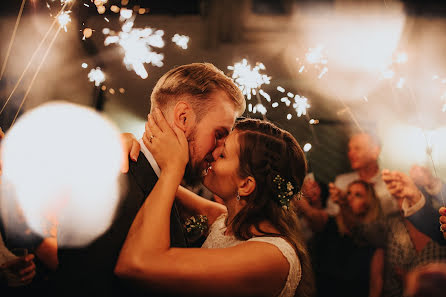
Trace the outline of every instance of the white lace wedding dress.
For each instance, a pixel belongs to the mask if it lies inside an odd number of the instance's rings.
[[[289,263],[289,271],[286,283],[278,296],[281,297],[289,297],[293,296],[301,278],[301,267],[299,259],[294,249],[287,241],[280,237],[256,237],[248,240],[249,241],[257,241],[269,243],[277,247],[282,253]],[[225,235],[226,228],[225,223],[226,215],[224,214],[217,218],[215,222],[211,225],[208,236],[205,242],[203,243],[202,248],[226,248],[235,246],[243,242],[232,236]]]

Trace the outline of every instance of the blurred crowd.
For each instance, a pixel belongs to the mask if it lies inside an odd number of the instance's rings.
[[[434,176],[427,167],[413,164],[408,174],[401,171],[391,171],[380,168],[378,160],[381,146],[379,141],[372,133],[358,133],[350,137],[347,150],[352,172],[338,175],[335,180],[327,185],[317,180],[314,173],[307,174],[302,191],[304,198],[297,201],[302,228],[310,251],[317,285],[318,296],[444,296],[446,288],[446,221],[444,203],[446,192],[445,182]]]
[[[374,135],[365,133],[351,135],[347,150],[352,172],[338,175],[332,183],[325,184],[318,180],[315,171],[306,176],[302,189],[302,198],[296,201],[302,232],[311,255],[316,282],[317,296],[326,297],[367,296],[371,297],[386,296],[445,296],[446,286],[446,210],[443,206],[446,193],[446,184],[425,167],[414,163],[407,174],[401,171],[390,171],[379,167],[380,142]],[[44,239],[30,236],[26,242],[15,242],[13,238],[5,238],[4,226],[2,223],[0,242],[0,279],[3,292],[17,292],[17,288],[23,291],[44,287],[58,261],[54,259],[55,239],[50,236]],[[218,197],[209,194],[209,198],[218,202]],[[20,247],[22,254],[18,256],[16,247]]]

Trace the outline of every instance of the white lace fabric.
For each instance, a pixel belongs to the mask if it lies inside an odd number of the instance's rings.
[[[293,247],[284,239],[280,237],[255,237],[248,240],[249,241],[265,242],[273,245],[277,247],[288,261],[289,265],[289,271],[286,282],[278,297],[289,297],[293,296],[302,276],[300,261]],[[225,223],[226,215],[224,214],[219,217],[216,220],[210,227],[209,234],[205,242],[203,243],[202,248],[227,248],[232,247],[244,242],[237,239],[233,236],[225,235],[226,228]]]

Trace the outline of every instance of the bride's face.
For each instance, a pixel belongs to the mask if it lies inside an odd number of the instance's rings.
[[[213,153],[214,162],[212,162],[207,174],[204,178],[203,183],[209,190],[224,200],[227,200],[231,198],[236,197],[238,184],[241,180],[238,175],[239,161],[239,145],[237,133],[232,131],[223,144],[215,149]]]

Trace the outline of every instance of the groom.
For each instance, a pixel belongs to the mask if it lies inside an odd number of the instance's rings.
[[[187,183],[191,185],[200,181],[202,171],[207,168],[207,164],[212,158],[211,153],[215,148],[230,132],[237,116],[241,115],[245,108],[245,101],[243,95],[233,81],[213,65],[208,63],[194,63],[174,68],[162,76],[155,86],[151,95],[151,112],[159,108],[171,126],[175,125],[183,130],[189,143],[189,159],[184,178]],[[56,294],[62,296],[131,296],[138,293],[123,290],[123,286],[119,284],[120,280],[114,276],[113,272],[119,253],[132,223],[138,211],[153,188],[160,174],[160,170],[155,160],[142,141],[140,141],[141,149],[137,162],[130,162],[125,192],[117,208],[113,222],[109,229],[92,243],[83,248],[63,248],[58,251],[59,267],[56,273]],[[187,243],[175,204],[171,214],[171,245],[175,247],[186,247]]]

